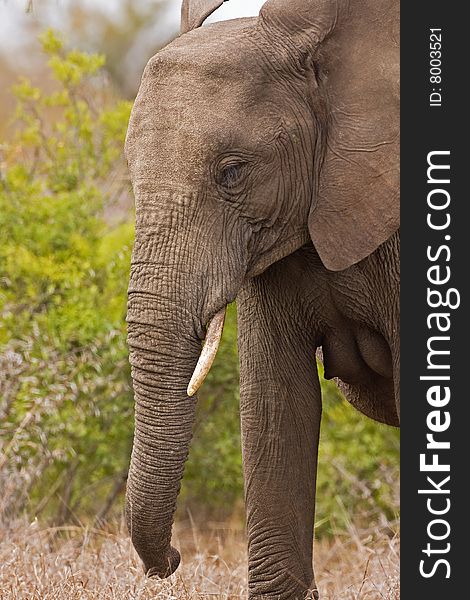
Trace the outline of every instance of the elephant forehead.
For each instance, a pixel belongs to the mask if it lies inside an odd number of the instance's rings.
[[[205,114],[209,118],[215,114],[225,113],[231,108],[250,104],[261,95],[268,81],[259,65],[259,59],[253,51],[249,52],[234,48],[222,48],[223,52],[211,52],[207,49],[196,46],[193,53],[190,48],[184,47],[180,49],[166,50],[158,54],[149,61],[143,76],[139,96],[144,97],[147,105],[152,105],[154,109],[167,110],[172,108],[180,113],[197,113],[199,121]]]
[[[197,29],[177,38],[166,46],[150,59],[146,69],[146,74],[166,76],[168,72],[181,71],[185,73],[196,72],[210,76],[226,76],[229,65],[236,72],[247,74],[247,62],[259,57],[259,43],[260,37],[254,19],[237,19],[218,23]]]
[[[139,94],[134,107],[127,134],[126,151],[131,172],[157,176],[162,172],[179,177],[200,174],[207,166],[207,160],[218,154],[219,148],[235,145],[236,128],[235,122],[231,117],[234,111],[228,111],[194,95],[190,101],[183,93],[176,95],[170,92],[165,98],[153,100],[145,94]]]
[[[157,177],[163,172],[170,177],[181,178],[203,176],[207,171],[207,161],[213,159],[218,152],[238,149],[254,151],[271,141],[278,130],[283,99],[275,97],[276,79],[271,76],[273,72],[260,63],[260,37],[251,19],[242,19],[234,22],[217,23],[183,35],[154,56],[147,65],[131,116],[126,144],[126,152],[133,177],[153,175]]]
[[[149,80],[143,82],[134,106],[128,130],[126,145],[127,158],[132,171],[151,173],[164,169],[169,173],[200,173],[207,168],[207,162],[214,159],[220,153],[232,150],[242,150],[254,153],[271,142],[280,126],[280,110],[271,99],[253,101],[250,95],[242,88],[238,89],[234,86],[226,86],[219,88],[213,83],[216,89],[212,90],[207,86],[192,88],[187,82],[176,89],[171,86],[161,89],[159,84]]]
[[[230,116],[231,110],[242,109],[254,104],[267,95],[266,86],[273,81],[273,70],[262,64],[262,55],[260,48],[263,39],[249,18],[231,22],[219,23],[192,31],[175,40],[150,59],[143,74],[139,97],[142,101],[139,110],[172,111],[177,119],[179,115],[195,115],[196,122],[190,123],[197,128],[198,123],[211,119],[216,115]]]

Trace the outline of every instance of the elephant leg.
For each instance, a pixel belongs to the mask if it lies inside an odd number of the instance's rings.
[[[317,454],[321,413],[321,395],[315,359],[316,335],[306,316],[307,301],[302,297],[300,281],[293,276],[291,257],[272,267],[260,276],[250,280],[238,298],[242,445],[245,485],[249,562],[249,600],[265,598],[292,600],[318,597],[313,574],[312,557]]]

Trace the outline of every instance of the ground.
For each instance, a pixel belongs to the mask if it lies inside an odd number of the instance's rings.
[[[218,523],[208,523],[204,533],[190,523],[178,525],[174,544],[183,550],[183,562],[176,574],[166,581],[147,580],[143,575],[140,562],[133,549],[123,526],[103,529],[76,527],[50,528],[41,527],[37,522],[27,523],[16,523],[0,527],[0,599],[5,600],[191,600],[214,599],[227,600],[247,597],[246,568],[246,554],[243,536],[238,528]],[[360,533],[352,528],[348,533],[328,540],[317,541],[315,547],[315,565],[322,600],[399,600],[399,538],[388,529]]]

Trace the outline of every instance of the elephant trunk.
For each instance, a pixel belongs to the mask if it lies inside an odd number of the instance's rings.
[[[178,494],[189,449],[195,417],[196,401],[194,396],[208,371],[215,355],[223,326],[223,307],[233,299],[246,269],[241,251],[237,255],[240,265],[230,258],[229,245],[221,243],[217,262],[204,232],[208,229],[213,239],[223,241],[222,225],[215,212],[209,219],[202,210],[192,210],[192,206],[199,207],[193,195],[160,183],[149,184],[147,178],[136,185],[136,236],[133,250],[128,299],[128,341],[135,399],[135,435],[127,486],[126,517],[132,541],[144,564],[147,575],[168,576],[177,569],[180,556],[171,546],[171,532]],[[222,267],[226,264],[239,265],[232,280],[225,280]],[[207,340],[201,355],[201,347],[204,336]]]
[[[150,281],[140,272],[138,277],[131,276],[128,312],[128,339],[135,399],[135,435],[127,487],[126,518],[132,541],[144,564],[146,573],[150,576],[167,577],[175,571],[180,561],[179,553],[170,545],[172,525],[185,462],[188,454],[195,416],[196,400],[187,396],[187,386],[197,362],[201,346],[201,336],[193,317],[174,286],[168,283],[160,292],[149,291],[149,285],[142,285],[142,281]],[[162,271],[154,267],[148,275],[155,282]],[[141,270],[133,267],[134,273]]]

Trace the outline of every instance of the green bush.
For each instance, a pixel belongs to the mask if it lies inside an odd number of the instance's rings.
[[[0,487],[3,491],[0,508],[12,514],[22,510],[61,522],[104,517],[123,492],[133,434],[133,402],[125,336],[126,292],[133,232],[130,214],[118,226],[112,211],[129,190],[125,168],[121,158],[130,104],[114,98],[102,70],[104,57],[66,50],[61,40],[49,30],[41,38],[54,86],[47,92],[24,79],[13,89],[18,102],[13,125],[15,132],[12,142],[1,147],[0,198],[0,348]],[[320,451],[317,516],[319,534],[349,527],[350,519],[362,516],[369,525],[394,517],[397,507],[398,432],[373,423],[360,415],[343,400],[333,383],[322,382],[325,400]],[[181,512],[229,514],[241,505],[243,487],[240,450],[238,368],[236,341],[236,310],[234,305],[229,311],[220,352],[200,394],[195,434],[182,488]]]
[[[48,55],[53,91],[45,92],[24,79],[13,89],[17,100],[12,143],[4,146],[0,188],[0,343],[2,350],[1,371],[3,463],[9,466],[0,476],[7,493],[2,501],[11,508],[27,507],[65,521],[85,510],[100,510],[114,479],[126,469],[131,442],[132,398],[125,335],[126,291],[133,231],[131,223],[112,227],[105,222],[102,211],[116,201],[116,192],[111,183],[126,174],[121,156],[131,104],[113,99],[100,69],[104,62],[103,57],[64,49],[62,41],[49,30],[41,38],[43,50]]]

